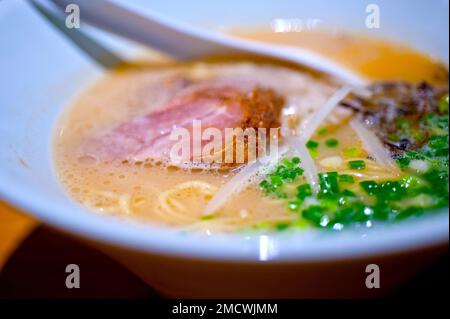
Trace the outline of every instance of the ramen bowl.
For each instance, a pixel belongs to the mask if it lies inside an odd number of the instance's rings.
[[[374,296],[387,293],[413,276],[446,250],[448,242],[448,210],[425,217],[380,227],[339,232],[310,231],[281,233],[244,233],[203,236],[91,213],[71,200],[56,177],[53,165],[52,142],[55,124],[62,111],[75,96],[102,76],[106,71],[56,29],[27,2],[5,1],[0,3],[0,102],[0,148],[0,197],[56,229],[84,240],[113,257],[165,296],[175,297],[335,297]],[[299,32],[318,23],[325,28],[381,36],[413,46],[448,63],[448,2],[378,1],[380,22],[377,28],[367,24],[367,17],[372,11],[366,7],[365,1],[342,1],[338,4],[330,4],[323,1],[243,2],[235,1],[217,1],[214,6],[199,2],[192,3],[187,10],[180,10],[181,3],[150,3],[146,1],[126,1],[127,5],[136,5],[144,12],[151,9],[186,22],[209,28],[240,27],[263,25],[273,27],[282,24],[285,31]],[[138,57],[142,48],[81,24],[81,29],[123,59]],[[370,283],[374,271],[379,272],[380,288],[373,287]],[[400,18],[395,12],[409,12]]]

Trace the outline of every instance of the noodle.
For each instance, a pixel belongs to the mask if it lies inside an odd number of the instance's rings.
[[[131,200],[131,195],[126,193],[118,195],[113,192],[101,190],[91,189],[87,189],[90,193],[104,198],[113,203],[109,204],[111,205],[107,205],[100,203],[102,202],[96,204],[92,203],[92,200],[87,199],[83,201],[82,200],[82,204],[96,211],[101,213],[105,212],[114,213],[122,213],[128,215],[132,215]]]
[[[171,222],[178,224],[188,223],[196,221],[201,216],[193,216],[190,214],[193,210],[191,206],[187,205],[181,203],[180,199],[184,196],[186,201],[191,197],[194,196],[194,201],[201,206],[206,206],[206,201],[213,196],[217,189],[216,187],[208,183],[201,181],[188,181],[190,182],[181,183],[162,193],[158,196],[157,203],[155,210],[160,217]]]

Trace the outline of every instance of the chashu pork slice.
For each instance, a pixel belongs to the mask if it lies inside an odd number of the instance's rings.
[[[125,161],[136,162],[145,161],[160,162],[176,166],[193,165],[206,169],[221,167],[232,167],[241,164],[234,156],[232,163],[224,163],[225,150],[228,146],[223,138],[222,149],[214,155],[216,160],[207,160],[203,157],[193,157],[193,120],[201,121],[201,133],[210,128],[217,128],[225,139],[225,128],[240,129],[253,128],[257,132],[258,128],[265,128],[267,133],[266,140],[269,141],[270,128],[280,128],[280,112],[284,104],[284,97],[271,89],[247,82],[213,81],[208,83],[193,84],[182,90],[171,99],[162,107],[145,115],[134,118],[129,121],[118,126],[94,141],[90,141],[85,150],[86,154],[94,156],[102,161]],[[170,137],[173,129],[185,128],[191,135],[189,162],[179,163],[173,163],[171,156],[171,150],[177,141]],[[203,139],[200,143],[202,149],[209,141]],[[236,147],[235,139],[231,147]],[[245,160],[248,158],[246,153]]]

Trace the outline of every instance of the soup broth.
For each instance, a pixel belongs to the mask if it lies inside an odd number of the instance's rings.
[[[162,110],[189,81],[208,81],[217,77],[226,82],[236,79],[244,83],[249,76],[258,86],[271,88],[285,97],[285,103],[281,123],[281,131],[303,120],[321,107],[340,86],[337,82],[302,69],[260,60],[215,58],[161,67],[142,64],[129,64],[109,73],[100,81],[80,95],[64,114],[57,125],[54,143],[54,156],[56,171],[61,182],[74,200],[93,212],[192,230],[211,232],[234,231],[243,229],[272,227],[282,229],[292,226],[301,228],[311,226],[307,218],[300,218],[288,197],[295,196],[298,187],[307,183],[307,178],[301,174],[285,186],[282,197],[267,189],[264,182],[270,174],[229,197],[213,214],[204,214],[205,209],[216,193],[238,173],[240,167],[221,167],[217,169],[206,170],[195,167],[178,167],[150,158],[107,158],[103,156],[105,145],[89,144],[122,124],[141,116]],[[307,35],[285,34],[278,38],[276,34],[240,32],[239,35],[263,40],[310,46],[312,50],[324,53],[375,79],[403,80],[413,82],[425,80],[431,83],[445,84],[448,76],[445,68],[427,57],[408,49],[377,40],[345,35],[331,36],[325,33],[311,33]],[[338,172],[355,180],[347,188],[356,192],[360,181],[373,181],[377,183],[400,178],[405,172],[388,169],[370,156],[359,136],[349,124],[353,115],[350,109],[339,108],[334,110],[313,135],[307,147],[319,173]],[[289,103],[294,103],[300,111],[294,116],[289,115]],[[364,163],[364,169],[350,168],[359,161]],[[370,204],[371,197],[362,192],[359,196]]]

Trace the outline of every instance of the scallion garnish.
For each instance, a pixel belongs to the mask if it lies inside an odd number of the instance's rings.
[[[324,127],[323,127],[319,129],[318,128],[317,135],[322,136],[326,135],[328,133],[328,129]]]
[[[337,146],[339,144],[338,140],[334,138],[330,138],[325,141],[325,145],[328,147],[332,148]]]
[[[306,144],[306,147],[311,150],[311,149],[315,149],[319,146],[319,142],[313,140],[309,140]]]
[[[361,170],[365,169],[366,165],[364,161],[362,160],[356,160],[352,161],[349,161],[348,163],[348,167],[353,170]]]

